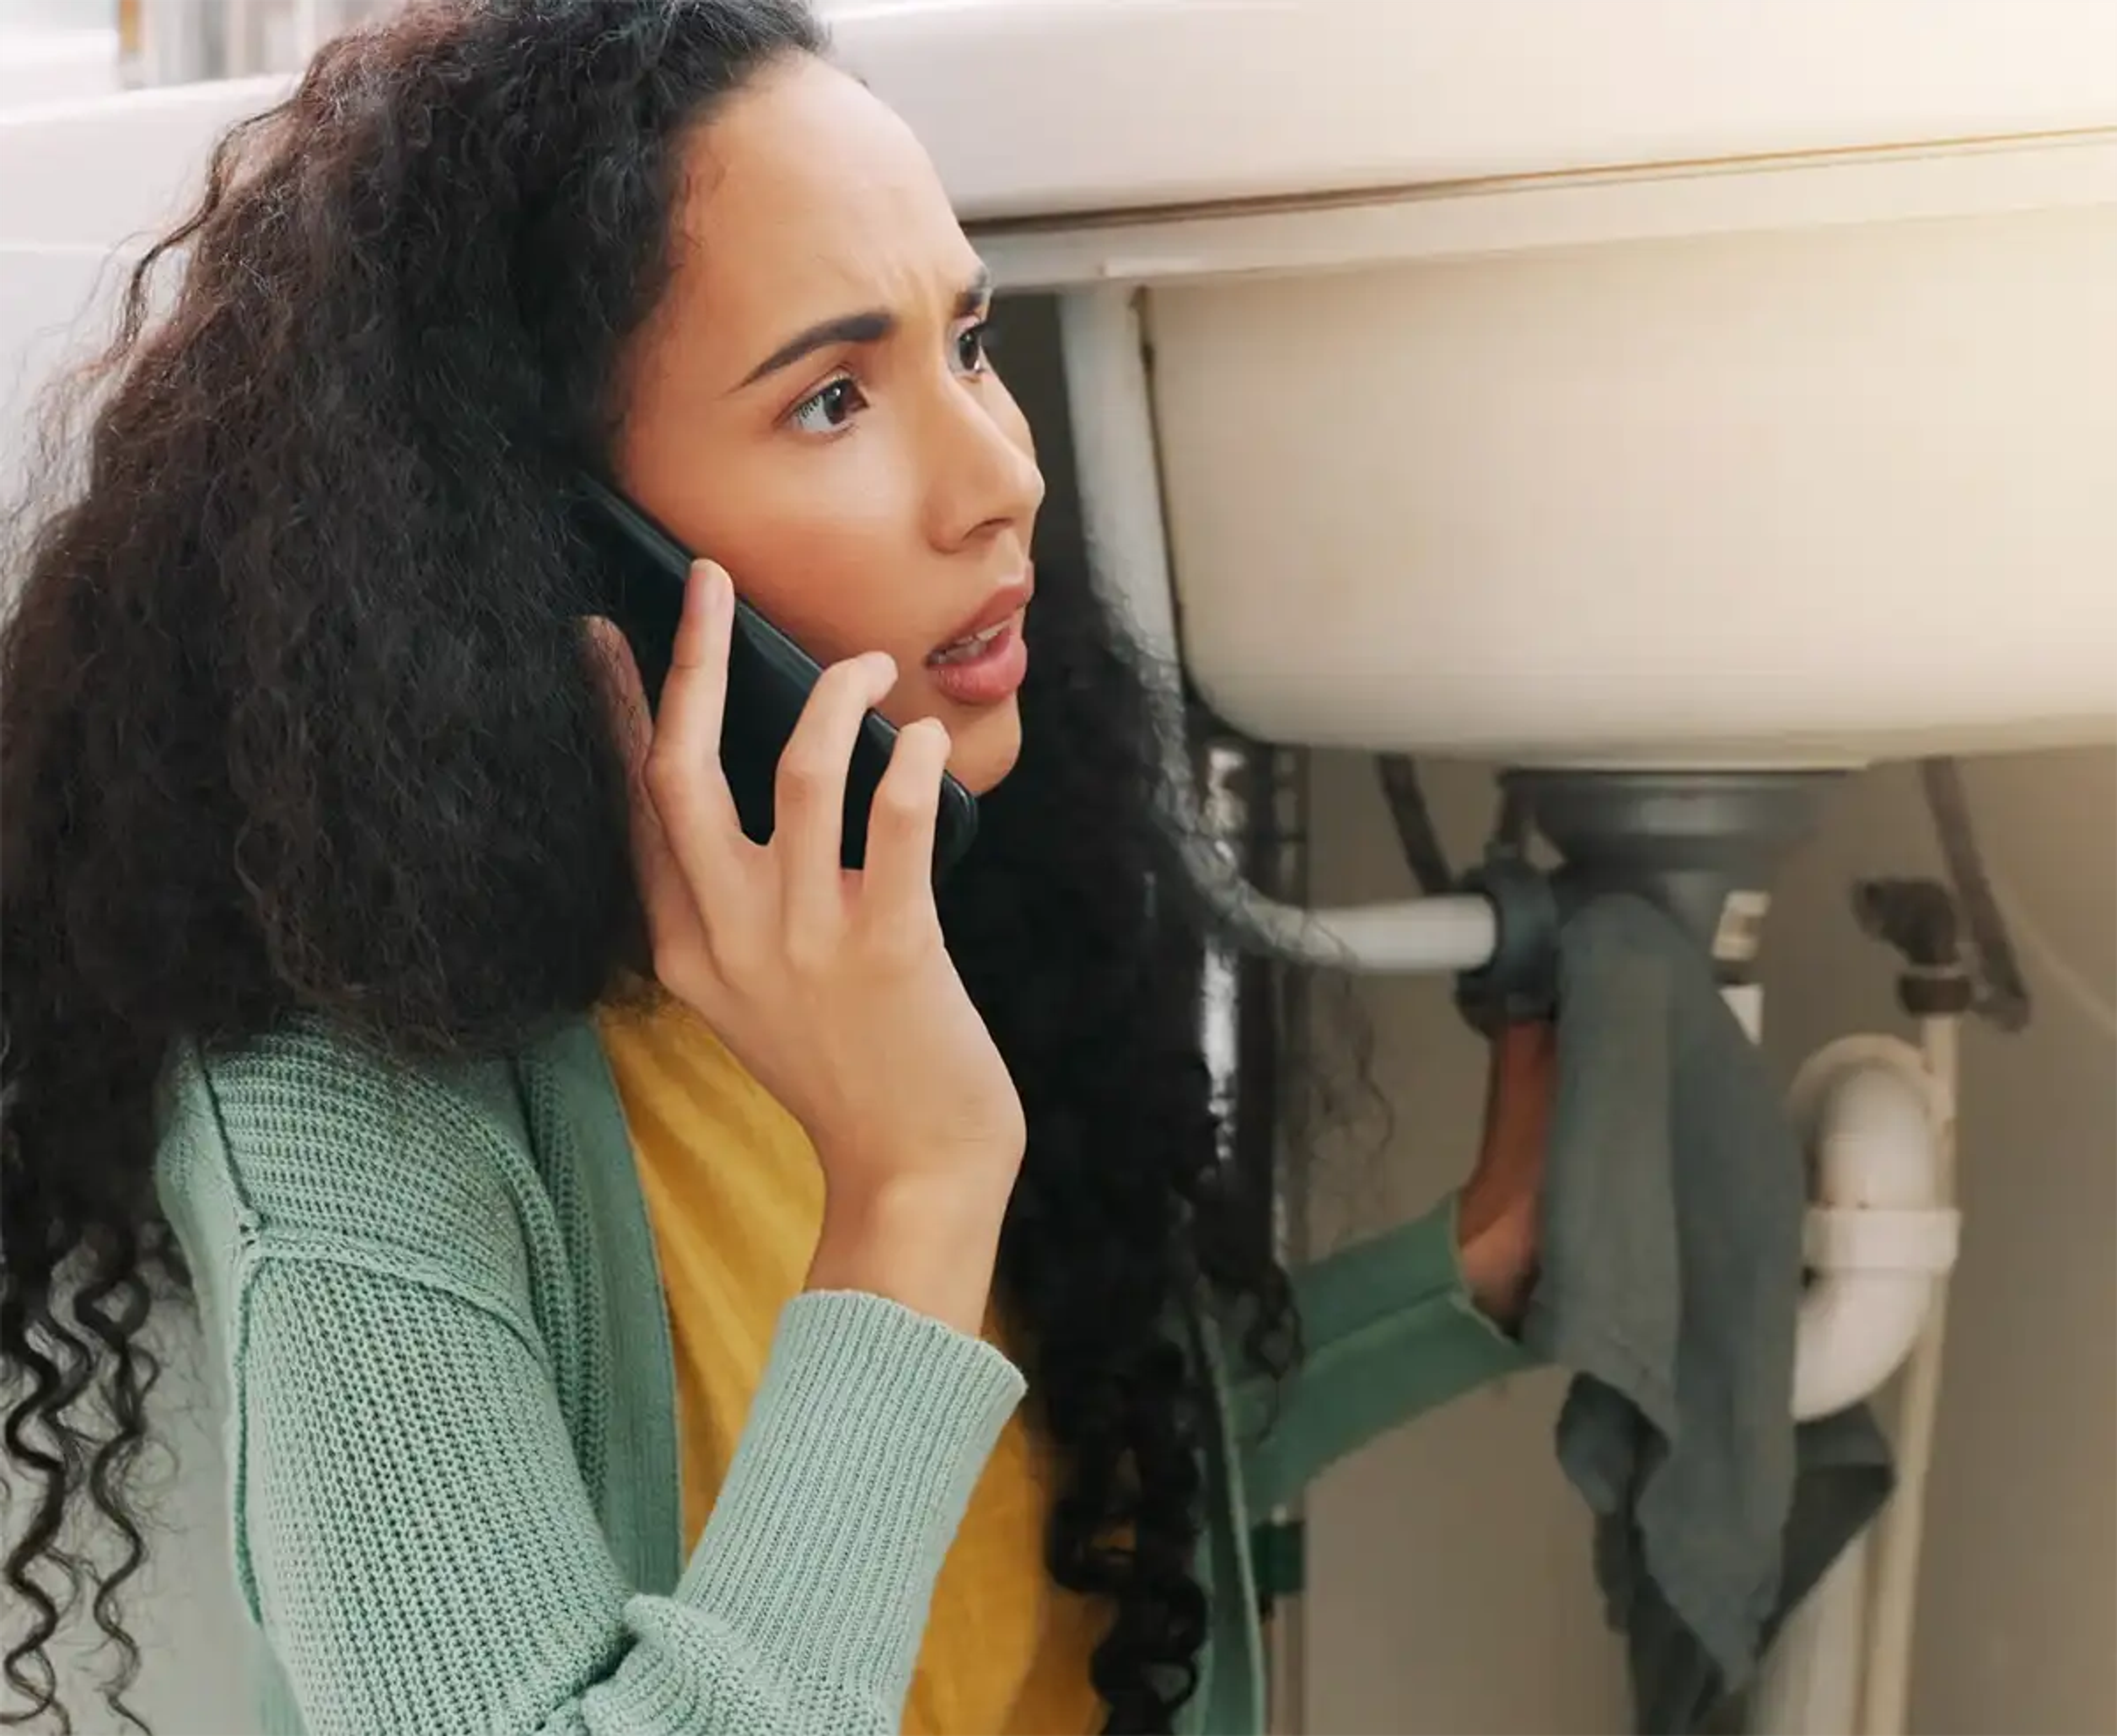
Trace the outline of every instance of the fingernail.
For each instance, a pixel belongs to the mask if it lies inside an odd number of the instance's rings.
[[[898,672],[894,659],[886,653],[874,652],[867,654],[866,660],[877,680],[888,686],[894,686]]]
[[[694,562],[692,570],[694,577],[706,587],[707,601],[717,607],[723,603],[731,590],[731,583],[725,569],[709,559],[701,558]]]

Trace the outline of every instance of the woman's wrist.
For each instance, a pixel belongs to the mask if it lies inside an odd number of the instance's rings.
[[[1536,1242],[1533,1217],[1518,1213],[1482,1221],[1467,1194],[1459,1205],[1457,1224],[1458,1260],[1465,1289],[1480,1312],[1509,1332],[1519,1326],[1536,1275]]]
[[[1476,1168],[1459,1198],[1457,1217],[1458,1255],[1465,1284],[1481,1311],[1510,1331],[1520,1323],[1535,1281],[1538,1266],[1543,1178],[1556,1087],[1556,1032],[1547,1023],[1510,1024],[1495,1035],[1492,1048],[1483,1136]]]
[[[971,1336],[981,1333],[995,1270],[1006,1198],[990,1201],[957,1187],[897,1183],[856,1197],[839,1192],[827,1200],[823,1226],[808,1274],[807,1290],[864,1292],[880,1296]]]

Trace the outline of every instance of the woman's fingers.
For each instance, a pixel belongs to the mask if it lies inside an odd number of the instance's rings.
[[[867,711],[885,696],[896,681],[895,663],[883,653],[870,653],[827,668],[811,694],[778,761],[775,787],[773,853],[778,861],[789,937],[837,921],[844,887],[841,870],[844,808],[851,760]]]
[[[929,718],[909,725],[899,733],[889,766],[879,783],[870,810],[864,877],[864,896],[873,916],[884,921],[899,920],[916,911],[930,916],[933,911],[933,859],[940,787],[952,745],[946,726]]]
[[[848,773],[865,717],[896,683],[893,661],[879,652],[833,665],[819,680],[777,763],[774,793],[774,835],[763,852],[745,838],[719,755],[736,612],[732,589],[723,570],[703,561],[694,568],[657,716],[651,716],[635,664],[620,633],[607,621],[590,623],[591,640],[632,786],[634,854],[657,953],[672,947],[716,979],[736,961],[721,957],[723,940],[740,953],[776,930],[787,963],[833,957],[844,928],[849,882],[841,866]],[[929,718],[902,730],[869,814],[866,866],[855,892],[869,920],[929,931],[934,921],[932,861],[941,785],[951,746],[945,726]]]
[[[675,860],[691,887],[702,916],[710,924],[717,906],[736,898],[744,852],[749,847],[721,764],[720,747],[734,609],[733,591],[724,570],[703,561],[694,565],[686,589],[671,666],[643,766],[643,779]]]

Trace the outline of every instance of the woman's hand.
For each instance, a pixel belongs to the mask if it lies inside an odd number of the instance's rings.
[[[1468,1286],[1482,1310],[1505,1327],[1516,1325],[1534,1283],[1537,1267],[1542,1191],[1556,1078],[1556,1035],[1547,1023],[1523,1023],[1503,1027],[1492,1043],[1484,1130],[1478,1165],[1459,1199],[1458,1231],[1461,1259]]]
[[[657,720],[651,722],[636,667],[620,634],[605,621],[592,624],[630,767],[634,856],[659,982],[699,1014],[813,1140],[826,1177],[825,1227],[810,1277],[811,1288],[871,1290],[973,1332],[981,1322],[1003,1213],[1026,1143],[1022,1110],[1004,1064],[946,952],[930,880],[937,803],[950,740],[938,721],[904,728],[873,802],[864,870],[841,867],[842,822],[848,764],[863,716],[894,684],[894,665],[879,653],[836,665],[824,673],[782,757],[775,792],[775,836],[762,847],[744,835],[718,757],[734,600],[726,573],[703,561],[693,571]]]

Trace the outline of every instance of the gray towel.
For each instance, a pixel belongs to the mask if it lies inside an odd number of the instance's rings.
[[[1546,1360],[1575,1372],[1556,1431],[1561,1465],[1597,1514],[1596,1570],[1612,1623],[1627,1637],[1638,1729],[1645,1736],[1695,1732],[1750,1678],[1758,1656],[1784,1617],[1885,1500],[1892,1480],[1886,1444],[1864,1408],[1797,1433],[1790,1412],[1806,1196],[1801,1154],[1769,1066],[1721,998],[1709,960],[1672,920],[1645,900],[1614,895],[1589,901],[1565,921],[1559,940],[1557,1083],[1545,1194],[1541,1272],[1523,1324],[1524,1343]]]

